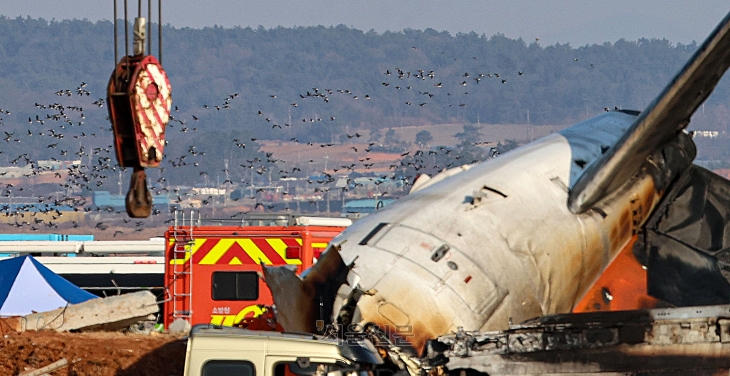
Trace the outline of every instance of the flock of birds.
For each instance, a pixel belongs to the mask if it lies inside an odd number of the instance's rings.
[[[418,96],[416,101],[405,101],[404,104],[408,106],[416,106],[423,107],[429,104],[429,100],[438,95],[444,95],[449,98],[448,103],[448,107],[465,107],[468,105],[458,99],[470,94],[469,87],[472,85],[478,85],[484,80],[494,79],[503,84],[507,84],[508,80],[508,76],[498,73],[474,73],[466,72],[460,75],[458,79],[449,82],[436,79],[436,72],[432,70],[427,71],[422,69],[417,69],[413,71],[404,70],[396,67],[392,72],[389,68],[383,73],[390,78],[396,78],[399,80],[394,82],[387,80],[380,83],[384,87],[389,87],[395,90],[415,91]],[[421,85],[416,89],[412,83],[408,82],[412,80],[419,81],[428,81],[430,86],[425,88]],[[517,77],[523,76],[526,72],[518,70],[515,75]]]
[[[17,144],[39,139],[33,145],[45,144],[45,154],[31,149],[13,156],[0,147],[0,157],[5,156],[6,165],[24,167],[23,177],[28,178],[53,173],[62,194],[39,194],[32,197],[36,202],[10,205],[10,197],[28,197],[29,185],[6,183],[0,185],[0,212],[6,215],[38,212],[47,214],[46,219],[16,220],[13,227],[29,226],[36,232],[43,226],[57,227],[56,220],[64,214],[60,208],[72,208],[76,211],[112,213],[115,209],[92,206],[89,199],[78,193],[113,189],[117,184],[121,185],[121,173],[114,156],[112,129],[107,119],[100,121],[106,114],[106,101],[102,98],[93,100],[85,82],[72,89],[62,89],[53,93],[60,98],[51,104],[34,103],[35,110],[45,112],[28,117],[28,125],[20,132],[17,126],[3,132],[2,143]],[[399,162],[380,167],[367,155],[374,150],[383,151],[383,141],[372,136],[366,140],[366,132],[357,131],[352,134],[345,131],[340,143],[336,142],[301,142],[288,131],[275,139],[318,148],[326,148],[345,143],[352,144],[349,149],[354,155],[351,160],[320,169],[320,179],[306,178],[304,185],[315,193],[328,193],[332,190],[344,191],[361,186],[346,177],[348,184],[335,186],[338,176],[346,176],[354,172],[368,175],[378,183],[401,180],[407,186],[421,171],[436,172],[456,165],[476,163],[479,159],[465,161],[457,148],[441,146],[418,150],[403,143]],[[204,205],[211,205],[215,200],[213,195],[200,195],[179,187],[170,187],[167,176],[173,168],[198,168],[198,177],[211,185],[211,174],[225,175],[222,185],[228,187],[276,176],[283,178],[294,176],[303,177],[312,173],[311,164],[322,163],[309,158],[304,163],[277,159],[274,152],[255,152],[251,146],[261,140],[257,137],[239,137],[219,142],[231,142],[235,150],[248,152],[240,161],[217,171],[202,168],[201,163],[207,152],[189,144],[182,155],[165,155],[166,165],[159,169],[158,178],[151,182],[155,194],[168,194],[172,202],[182,204],[195,197]],[[382,72],[385,78],[379,86],[385,90],[394,90],[405,95],[404,106],[425,107],[435,98],[445,97],[449,107],[467,107],[458,99],[470,94],[470,87],[484,86],[489,81],[504,85],[525,75],[525,70],[516,70],[511,74],[491,72],[466,72],[441,78],[434,70],[418,69],[403,69],[396,67]],[[292,120],[292,110],[303,115],[308,102],[327,103],[337,98],[366,101],[378,97],[379,92],[364,94],[351,90],[312,87],[291,99],[274,92],[267,94],[270,100],[287,102],[286,115],[261,109],[250,115],[246,123],[253,127],[251,134],[258,136],[257,127],[265,127],[269,132],[294,128],[297,121],[313,127],[324,121],[336,124],[339,117],[335,114],[325,116],[315,113]],[[243,95],[237,91],[222,98],[221,102],[181,112],[177,105],[173,106],[167,132],[167,142],[186,143],[185,136],[205,128],[207,111],[229,111],[237,108],[234,102]],[[477,147],[481,158],[495,158],[499,153],[492,143],[475,139],[473,145]],[[52,164],[39,162],[39,155],[52,156],[47,158],[63,167],[63,171],[53,169]],[[3,116],[13,114],[9,109],[0,109],[0,127],[8,128]],[[275,209],[272,205],[257,201],[254,208]],[[105,231],[110,225],[100,221],[94,228]],[[256,192],[249,191],[249,197],[255,198],[264,191],[260,187]],[[135,231],[141,231],[144,223],[137,221]],[[0,175],[1,180],[10,171],[6,169]],[[333,129],[347,129],[344,124]],[[174,136],[169,132],[177,132],[183,135]],[[162,214],[158,209],[152,215]],[[82,163],[69,163],[72,159]]]

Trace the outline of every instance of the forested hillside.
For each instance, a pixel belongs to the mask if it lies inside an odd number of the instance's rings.
[[[620,41],[576,48],[566,45],[539,46],[536,42],[510,39],[500,35],[451,34],[430,29],[380,33],[337,27],[278,28],[268,30],[261,28],[164,28],[164,65],[171,76],[177,106],[191,112],[235,92],[243,94],[236,118],[263,110],[281,120],[288,119],[288,106],[294,102],[302,102],[291,111],[293,119],[338,114],[338,123],[373,128],[428,122],[472,122],[507,123],[526,122],[528,109],[531,123],[567,123],[610,106],[641,108],[657,93],[695,49],[696,45],[673,45],[667,40]],[[87,82],[92,93],[101,94],[113,65],[112,26],[110,22],[52,21],[2,17],[0,21],[0,78],[3,89],[0,99],[7,107],[23,105],[26,98],[41,99],[40,95]],[[298,97],[314,90],[351,90],[329,95],[329,101]],[[727,103],[727,90],[723,90],[721,99],[715,103]],[[399,79],[398,68],[405,73]]]
[[[673,44],[666,40],[618,41],[579,47],[564,45],[540,46],[537,41],[512,40],[501,35],[487,36],[473,33],[452,35],[431,29],[378,33],[345,27],[251,28],[214,28],[194,29],[168,26],[164,28],[163,64],[170,77],[173,88],[174,119],[170,128],[168,158],[184,154],[193,145],[219,160],[235,151],[242,158],[258,157],[255,139],[295,140],[299,142],[338,142],[344,134],[353,134],[358,130],[384,130],[409,125],[494,123],[571,124],[613,107],[641,109],[648,104],[697,48],[697,44]],[[112,23],[0,17],[0,130],[8,132],[0,143],[7,155],[0,162],[5,163],[23,152],[36,159],[60,154],[49,139],[36,136],[48,134],[49,123],[62,121],[66,142],[73,146],[70,156],[80,148],[106,147],[112,142],[102,98],[114,63]],[[728,124],[729,85],[721,84],[703,109],[703,128],[725,131]],[[153,41],[158,38],[153,24]]]

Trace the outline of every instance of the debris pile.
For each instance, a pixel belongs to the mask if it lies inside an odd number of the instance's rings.
[[[21,317],[13,321],[11,328],[15,331],[20,331],[50,329],[58,331],[83,330],[116,330],[126,328],[133,324],[146,319],[154,319],[154,315],[159,309],[154,295],[147,290],[110,297],[93,299],[77,304],[72,304],[50,311],[35,313]]]
[[[7,290],[0,300],[0,306],[7,311],[0,321],[0,375],[12,375],[35,376],[51,374],[56,375],[153,375],[158,376],[179,375],[183,372],[186,342],[178,336],[160,333],[154,330],[154,320],[159,309],[155,296],[147,290],[103,298],[97,298],[72,285],[27,256],[4,262],[5,269],[14,267],[15,273],[0,274],[0,285],[5,285]],[[81,293],[89,295],[77,299]],[[40,313],[34,309],[44,309]]]

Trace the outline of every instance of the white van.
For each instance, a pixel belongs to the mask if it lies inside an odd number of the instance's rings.
[[[374,346],[367,340],[347,341],[326,339],[312,335],[247,330],[231,327],[215,327],[207,325],[197,325],[191,331],[187,347],[185,370],[184,376],[227,376],[231,375],[244,376],[369,376],[374,367],[383,363]]]

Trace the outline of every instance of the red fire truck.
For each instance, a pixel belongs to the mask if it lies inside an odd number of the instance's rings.
[[[165,259],[165,284],[167,291],[167,301],[164,307],[164,323],[167,328],[175,320],[185,320],[191,325],[203,323],[230,326],[247,317],[254,317],[262,313],[259,305],[272,305],[273,301],[269,290],[260,277],[262,272],[261,264],[272,265],[289,265],[299,273],[312,265],[326,247],[329,241],[351,223],[350,219],[313,217],[296,217],[288,215],[261,215],[240,220],[234,225],[228,221],[205,220],[205,224],[191,213],[190,218],[175,219],[175,224],[169,228],[165,235],[166,244]]]

